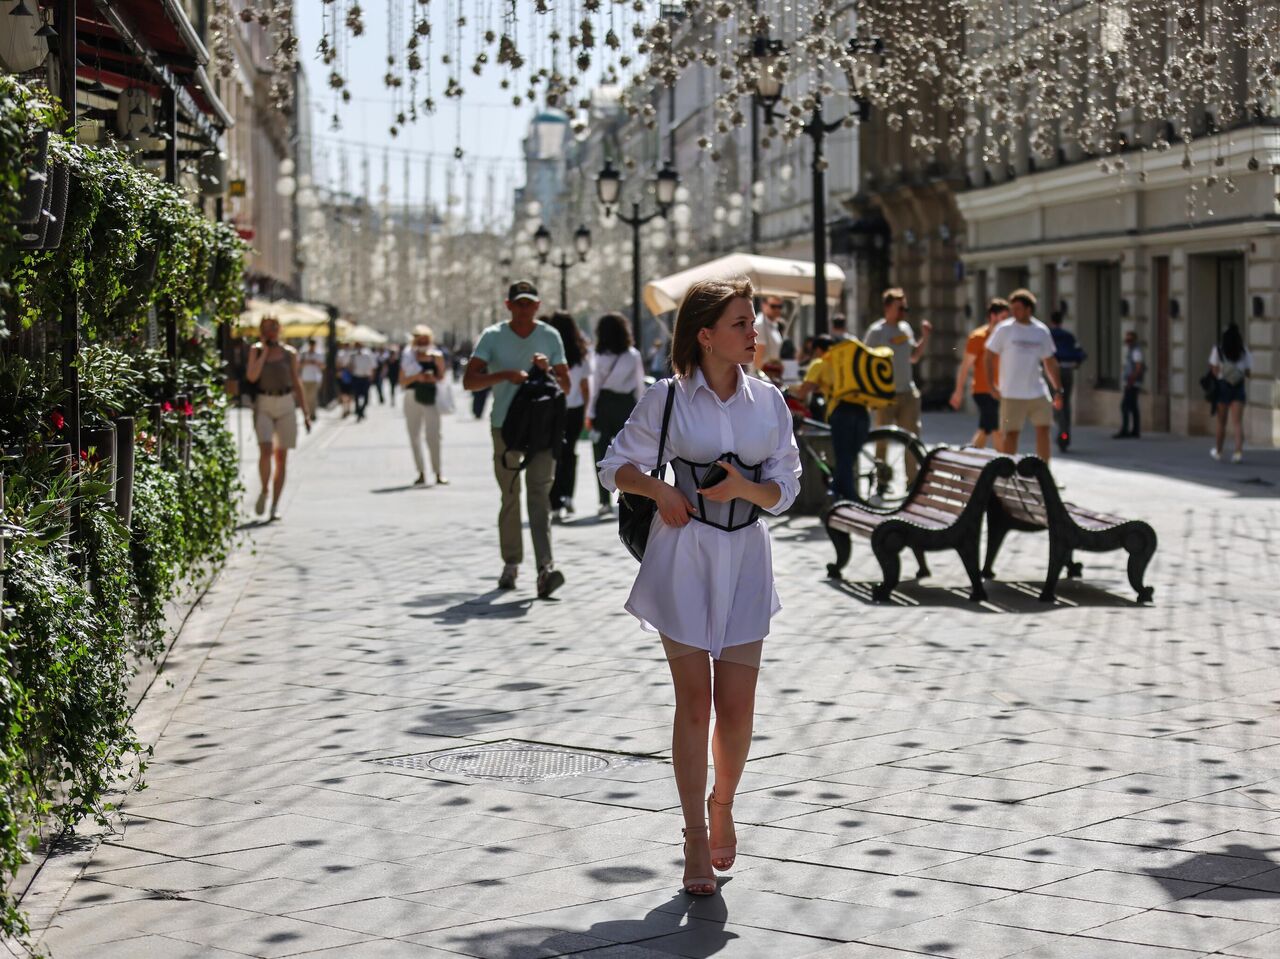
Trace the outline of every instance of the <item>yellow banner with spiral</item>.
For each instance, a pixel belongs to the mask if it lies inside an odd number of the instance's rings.
[[[895,398],[893,370],[893,350],[889,347],[870,347],[855,339],[838,341],[823,358],[823,365],[831,367],[832,389],[827,403],[834,401],[856,403],[873,409],[889,405]]]

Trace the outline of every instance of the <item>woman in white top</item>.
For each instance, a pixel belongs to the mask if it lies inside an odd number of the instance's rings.
[[[630,327],[625,318],[616,313],[608,313],[601,316],[597,324],[595,351],[593,362],[593,387],[588,405],[587,427],[593,434],[595,462],[600,463],[613,439],[621,430],[645,390],[644,363],[639,351],[634,347]],[[603,517],[613,513],[612,493],[602,484],[599,489],[600,503],[598,515]]]
[[[599,465],[601,484],[655,500],[658,510],[640,569],[626,607],[648,631],[659,632],[673,679],[676,703],[672,753],[686,827],[684,889],[694,895],[712,895],[718,889],[710,867],[724,871],[732,867],[737,850],[731,808],[752,738],[755,689],[763,641],[780,606],[773,575],[769,534],[759,512],[782,513],[798,494],[801,466],[788,405],[774,385],[744,374],[741,366],[752,362],[756,339],[750,282],[741,278],[695,283],[682,302],[673,335],[672,364],[678,375],[649,389]],[[708,735],[713,707],[717,721],[711,741],[716,783],[703,806]],[[663,417],[670,392],[675,392],[662,464],[657,463]],[[675,487],[648,475],[667,461],[674,467]],[[709,469],[718,464],[728,476],[709,488],[702,488]]]
[[[417,325],[412,329],[413,342],[403,350],[399,365],[399,381],[404,393],[403,408],[412,453],[417,470],[413,486],[426,486],[426,481],[422,445],[424,432],[437,485],[447,485],[449,481],[442,475],[441,440],[441,414],[437,404],[438,385],[446,378],[446,366],[444,354],[435,346],[432,328],[425,325]]]
[[[1243,458],[1243,412],[1246,401],[1246,384],[1251,372],[1251,356],[1245,345],[1239,327],[1233,322],[1223,333],[1219,344],[1212,349],[1209,359],[1210,368],[1215,381],[1214,403],[1217,420],[1215,445],[1210,452],[1213,459],[1221,460],[1229,419],[1234,433],[1235,450],[1231,458],[1233,463],[1241,463]]]
[[[559,332],[564,345],[566,360],[569,370],[570,388],[566,396],[566,410],[564,438],[551,492],[552,522],[563,522],[566,514],[572,516],[575,511],[573,502],[578,462],[576,447],[584,427],[587,403],[591,397],[590,380],[590,359],[585,338],[571,315],[563,310],[551,314],[549,324]]]

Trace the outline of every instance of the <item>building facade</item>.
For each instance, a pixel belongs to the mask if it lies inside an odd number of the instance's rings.
[[[1262,116],[1275,116],[1275,104],[1258,104],[1254,72],[1266,65],[1230,48],[1223,53],[1224,103],[1198,103],[1177,127],[1163,119],[1140,118],[1104,97],[1118,117],[1115,141],[1135,146],[1121,151],[1121,170],[1090,155],[1079,138],[1059,134],[1047,150],[1034,151],[1028,137],[997,146],[971,137],[964,167],[969,187],[955,196],[964,221],[964,297],[976,318],[987,298],[1025,285],[1038,295],[1043,320],[1058,310],[1089,355],[1076,377],[1076,415],[1082,423],[1118,425],[1124,333],[1135,331],[1147,366],[1141,401],[1144,428],[1197,436],[1212,431],[1211,413],[1199,383],[1224,328],[1237,324],[1255,361],[1244,419],[1247,443],[1268,446],[1280,444],[1280,394],[1276,380],[1280,343],[1280,177],[1280,130]],[[1170,25],[1162,21],[1141,25],[1144,33],[1167,38]],[[1080,24],[1065,17],[1053,27],[1075,34]]]

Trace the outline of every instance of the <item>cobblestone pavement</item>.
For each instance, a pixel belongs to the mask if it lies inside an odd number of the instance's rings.
[[[496,497],[486,429],[466,416],[446,423],[447,488],[413,489],[399,411],[374,405],[366,424],[326,419],[294,458],[283,522],[246,530],[246,543],[190,619],[138,720],[155,749],[146,791],[128,796],[119,831],[79,854],[84,873],[61,902],[43,943],[58,957],[116,959],[301,955],[342,959],[701,956],[860,959],[923,954],[961,959],[1182,959],[1210,954],[1267,959],[1280,955],[1280,632],[1276,627],[1278,457],[1262,452],[1238,468],[1208,461],[1206,441],[1154,437],[1123,445],[1082,429],[1076,455],[1057,466],[1071,499],[1151,520],[1162,542],[1150,575],[1157,604],[1135,607],[1120,553],[1086,558],[1085,580],[1066,583],[1052,608],[1034,598],[1047,552],[1044,538],[1013,535],[986,605],[968,605],[959,560],[938,554],[932,580],[907,583],[890,606],[867,602],[878,569],[865,546],[857,547],[846,586],[822,578],[831,550],[814,518],[785,519],[773,527],[784,610],[766,647],[754,749],[737,803],[741,856],[719,899],[693,901],[680,893],[679,821],[668,756],[671,696],[661,650],[620,608],[634,571],[609,524],[586,519],[555,530],[556,551],[568,583],[553,601],[536,601],[529,566],[516,593],[497,593]],[[597,751],[582,774],[536,782],[483,781],[463,774],[497,758],[475,750],[456,767],[385,759],[507,741]],[[967,431],[969,417],[930,418],[932,438]],[[585,456],[577,505],[588,514],[594,498]],[[525,754],[517,760],[572,759],[561,754]]]

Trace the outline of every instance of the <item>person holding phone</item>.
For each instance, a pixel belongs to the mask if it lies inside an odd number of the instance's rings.
[[[311,418],[306,406],[304,390],[299,375],[299,360],[295,349],[279,341],[280,325],[275,317],[264,317],[260,325],[260,340],[250,350],[246,373],[249,382],[258,385],[254,405],[255,427],[260,448],[259,465],[261,489],[255,504],[255,514],[261,516],[265,510],[269,487],[271,494],[270,521],[280,519],[279,502],[285,481],[288,450],[297,446],[297,413],[301,409],[306,430],[311,429]]]
[[[677,374],[648,390],[598,465],[602,485],[655,500],[657,511],[640,569],[626,606],[647,631],[659,633],[676,692],[671,755],[685,823],[684,891],[693,895],[713,895],[718,889],[712,870],[728,871],[736,859],[736,842],[732,807],[752,738],[755,689],[764,640],[781,605],[775,588],[769,533],[760,513],[780,514],[792,504],[799,490],[800,460],[788,407],[777,387],[742,371],[753,360],[757,339],[748,279],[707,280],[692,285],[680,306],[673,335],[672,366]],[[649,474],[659,468],[659,446],[675,473],[674,487]],[[708,736],[716,767],[714,785],[706,800]],[[661,443],[668,396],[673,400],[665,443]]]

